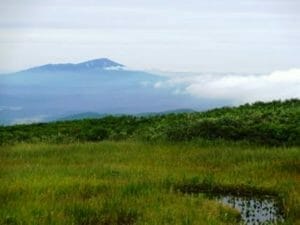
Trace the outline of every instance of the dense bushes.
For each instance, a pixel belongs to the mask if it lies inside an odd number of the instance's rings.
[[[126,116],[110,116],[99,119],[90,119],[74,121],[54,122],[45,124],[19,125],[4,127],[0,127],[0,144],[20,142],[34,142],[38,141],[51,142],[97,141],[108,139],[114,139],[118,140],[122,139],[135,138],[151,141],[156,140],[183,141],[187,141],[200,138],[213,140],[216,139],[223,139],[236,141],[240,140],[269,145],[300,145],[300,100],[294,99],[285,101],[275,101],[267,103],[258,102],[251,105],[247,104],[239,107],[226,107],[205,112],[170,114],[144,117]]]

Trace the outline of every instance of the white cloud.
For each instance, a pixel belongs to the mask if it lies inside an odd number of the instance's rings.
[[[13,121],[11,124],[28,124],[37,123],[45,121],[45,118],[48,116],[44,115],[39,115],[31,117],[18,118],[14,120]]]
[[[154,88],[159,88],[164,87],[162,86],[168,84],[161,81],[158,81],[160,82],[156,82],[154,85]]]
[[[18,106],[0,106],[0,112],[3,111],[18,111],[22,110],[22,107]]]
[[[218,74],[208,74],[194,75],[196,74],[181,76],[170,77],[165,83],[160,82],[155,85],[156,88],[174,88],[178,91],[178,86],[184,86],[183,91],[181,92],[200,98],[229,100],[237,104],[248,102],[261,101],[266,101],[278,99],[300,98],[300,69],[292,69],[284,71],[276,71],[266,75],[248,75]]]

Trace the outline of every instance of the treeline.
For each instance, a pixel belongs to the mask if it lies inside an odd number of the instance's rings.
[[[65,143],[83,141],[99,141],[107,139],[115,140],[128,139],[140,139],[148,141],[188,141],[196,139],[206,139],[210,140],[223,139],[233,141],[244,141],[254,143],[269,145],[300,145],[300,99],[285,100],[287,101],[258,102],[251,104],[247,104],[237,107],[225,107],[204,112],[181,113],[177,113],[163,115],[139,117],[135,116],[109,116],[98,119],[88,119],[73,121],[42,123],[27,125],[0,126],[0,144],[4,144],[22,142],[44,142]]]

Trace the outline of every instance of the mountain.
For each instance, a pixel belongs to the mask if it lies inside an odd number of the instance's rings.
[[[95,112],[83,112],[85,113],[81,113],[70,115],[65,116],[54,119],[57,121],[68,121],[73,120],[92,119],[97,119],[105,117],[111,115],[109,114],[102,114]],[[171,110],[160,112],[148,112],[135,114],[133,115],[139,117],[150,116],[165,115],[172,114],[189,113],[198,112],[192,109],[177,109],[175,110]],[[126,114],[115,114],[112,116],[123,116]]]
[[[154,113],[177,109],[188,109],[203,110],[226,104],[221,102],[196,98],[183,92],[177,90],[183,87],[161,84],[168,84],[168,78],[166,77],[142,71],[129,70],[123,65],[106,58],[101,58],[76,64],[72,63],[62,64],[49,64],[36,67],[14,73],[0,75],[0,124],[8,125],[12,124],[42,122],[52,121],[67,115],[75,115],[84,112],[95,112],[101,114],[141,114],[150,112]]]
[[[50,72],[77,72],[90,71],[97,70],[95,71],[108,70],[116,70],[123,69],[124,65],[115,62],[109,59],[105,58],[99,58],[101,59],[96,59],[87,61],[80,63],[75,64],[71,63],[61,64],[48,64],[36,67],[30,68],[21,72]]]
[[[192,109],[175,109],[173,110],[168,110],[160,112],[152,112],[140,113],[136,115],[139,116],[157,116],[162,115],[175,114],[188,113],[192,113],[197,112],[196,110]]]
[[[72,115],[65,116],[57,119],[55,120],[60,121],[68,121],[73,120],[90,119],[95,119],[102,118],[106,116],[108,116],[108,114],[102,114],[94,112],[86,112],[84,113],[80,113]]]

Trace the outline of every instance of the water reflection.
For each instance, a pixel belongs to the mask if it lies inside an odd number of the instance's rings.
[[[243,222],[242,224],[251,225],[273,224],[277,224],[283,221],[283,217],[278,203],[277,199],[270,197],[266,196],[265,198],[261,198],[245,197],[226,195],[228,196],[219,196],[215,198],[224,204],[225,204],[238,210],[241,214]]]

